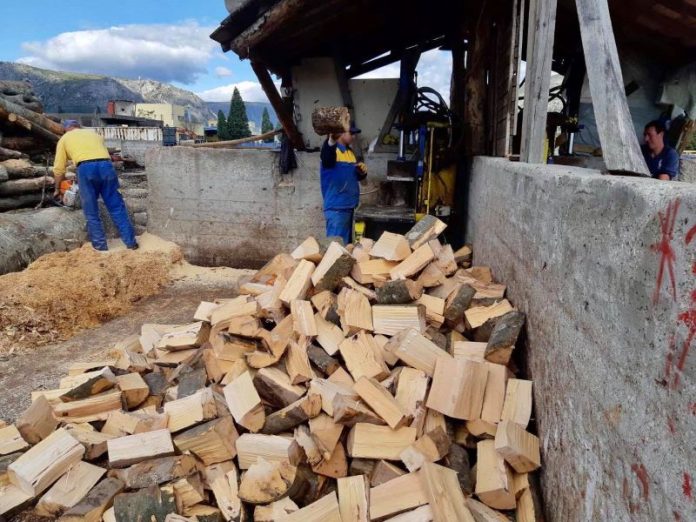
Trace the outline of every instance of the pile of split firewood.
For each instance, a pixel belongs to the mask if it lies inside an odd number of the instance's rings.
[[[532,409],[532,382],[513,377],[510,360],[525,319],[504,297],[506,286],[493,282],[489,268],[471,265],[471,249],[454,250],[437,239],[446,225],[429,215],[404,236],[385,232],[378,241],[364,240],[345,248],[335,241],[324,249],[311,237],[290,254],[279,254],[240,287],[239,297],[201,303],[190,325],[142,325],[141,335],[126,338],[111,353],[114,359],[74,364],[57,389],[34,392],[32,405],[15,423],[0,430],[0,514],[26,509],[64,521],[323,521],[477,521],[535,521],[535,503],[529,474],[540,467],[539,439],[527,431]]]
[[[49,158],[55,149],[55,145],[64,131],[60,123],[44,116],[42,103],[35,95],[29,83],[18,81],[0,81],[0,211],[36,206],[43,201],[50,200],[53,192],[53,183],[52,170],[48,165]]]

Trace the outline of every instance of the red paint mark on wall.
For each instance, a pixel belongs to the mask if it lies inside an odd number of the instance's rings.
[[[674,361],[676,350],[676,341],[675,336],[676,335],[672,334],[669,339],[669,346],[668,351],[666,356],[665,369],[664,385],[670,387],[672,386],[672,374],[674,370]]]
[[[668,428],[671,434],[675,434],[676,433],[676,429],[675,422],[673,417],[669,416],[667,419],[667,422]]]
[[[688,246],[696,236],[696,225],[694,226],[688,230],[685,237],[685,241]]]
[[[688,329],[688,334],[686,339],[683,344],[675,365],[677,372],[674,376],[672,388],[676,388],[679,383],[681,373],[685,367],[690,349],[696,335],[696,290],[692,290],[690,298],[692,307],[678,315],[678,321],[684,324]]]
[[[689,403],[688,408],[688,409],[692,415],[696,416],[696,402]]]
[[[681,522],[682,520],[682,518],[679,512],[673,511],[673,515],[675,520],[675,522]]]
[[[689,473],[683,472],[683,482],[682,487],[684,495],[687,499],[692,500],[692,486],[691,477]]]
[[[671,242],[673,239],[673,235],[676,217],[681,201],[677,198],[674,202],[670,202],[667,207],[665,214],[658,212],[661,232],[661,238],[659,242],[651,246],[652,250],[660,254],[660,260],[657,277],[655,290],[653,296],[653,303],[656,304],[659,300],[659,294],[662,287],[666,267],[670,281],[670,290],[673,300],[676,300],[676,284],[674,272],[674,266],[676,258]]]
[[[649,496],[649,479],[647,471],[643,464],[632,464],[631,469],[636,475],[641,487],[641,495],[644,500],[647,500]]]

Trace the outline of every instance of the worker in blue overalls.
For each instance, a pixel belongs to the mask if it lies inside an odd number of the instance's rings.
[[[326,233],[327,237],[337,236],[342,238],[346,245],[352,242],[352,225],[354,209],[358,206],[360,193],[359,182],[365,179],[367,175],[367,169],[364,163],[358,162],[351,146],[355,135],[362,131],[352,126],[350,130],[342,134],[330,135],[324,143],[321,150],[321,165],[320,172],[324,214],[326,221]]]

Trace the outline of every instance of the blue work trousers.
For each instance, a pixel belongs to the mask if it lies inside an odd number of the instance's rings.
[[[337,236],[342,238],[345,245],[351,244],[352,240],[353,214],[353,209],[342,209],[340,210],[324,210],[324,214],[326,221],[326,236],[328,237]]]
[[[81,202],[87,225],[88,234],[93,247],[98,250],[108,250],[107,241],[103,225],[100,218],[98,201],[101,197],[118,231],[121,238],[127,247],[132,247],[136,245],[135,232],[128,215],[124,201],[119,191],[119,183],[117,175],[110,160],[97,161],[81,163],[78,167],[78,180]]]

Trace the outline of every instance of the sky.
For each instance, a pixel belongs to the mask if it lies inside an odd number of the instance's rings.
[[[0,0],[0,20],[6,21],[0,34],[0,61],[13,61],[53,70],[99,74],[127,78],[145,78],[166,82],[194,92],[207,101],[229,101],[234,87],[238,87],[245,101],[267,101],[247,61],[241,61],[233,52],[223,53],[218,44],[209,38],[210,34],[228,14],[223,0],[120,0],[116,2],[77,0],[32,0],[29,4],[8,0]],[[451,63],[448,52],[432,51],[422,58],[419,67],[419,84],[432,86],[448,98]],[[398,77],[398,64],[393,64],[362,77]]]

